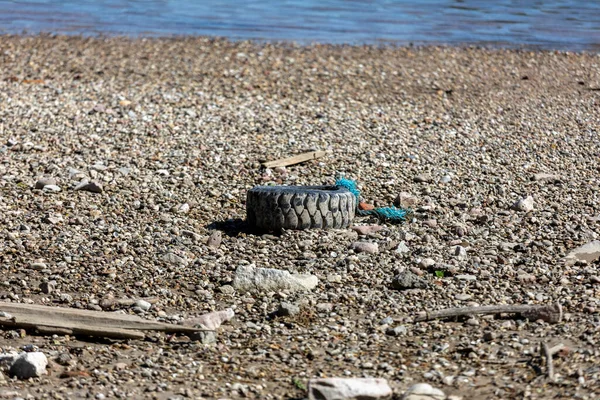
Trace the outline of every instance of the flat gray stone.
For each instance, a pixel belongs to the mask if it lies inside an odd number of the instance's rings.
[[[308,394],[309,400],[373,400],[389,398],[392,396],[392,390],[385,379],[367,378],[319,378],[309,380],[308,387]]]
[[[56,181],[54,178],[48,177],[45,177],[41,178],[35,183],[34,188],[37,189],[43,189],[45,186],[50,185],[56,185]]]
[[[316,276],[307,274],[291,274],[287,271],[267,268],[257,268],[252,264],[249,265],[239,266],[236,271],[233,282],[233,287],[239,291],[276,291],[286,290],[292,292],[313,290],[318,284],[318,279]]]
[[[95,193],[100,193],[103,191],[102,186],[101,184],[95,182],[91,182],[86,180],[82,180],[74,189],[76,191],[85,191]]]
[[[600,257],[600,240],[595,240],[574,249],[570,251],[567,255],[564,260],[567,265],[572,265],[579,261],[584,261],[589,263],[598,260]]]
[[[300,307],[292,303],[286,302],[281,302],[278,309],[277,314],[280,316],[291,316],[296,315],[300,313]]]

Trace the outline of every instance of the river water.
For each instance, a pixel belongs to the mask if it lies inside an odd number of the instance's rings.
[[[542,48],[548,49],[600,51],[600,1],[551,0],[545,1],[515,0],[423,0],[419,1],[365,0],[82,0],[44,0],[10,1],[0,0],[0,33],[34,33],[43,32],[94,35],[98,34],[140,36],[203,35],[228,37],[232,39],[289,40],[304,44],[312,42],[362,44],[392,43],[397,45],[418,44],[448,44],[452,45],[473,44],[487,46]]]

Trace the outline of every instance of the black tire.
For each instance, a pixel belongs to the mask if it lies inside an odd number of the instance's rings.
[[[276,231],[283,229],[326,229],[330,228],[337,229],[348,227],[355,216],[356,204],[356,197],[346,188],[334,186],[257,186],[248,191],[246,206],[248,224],[261,230]]]

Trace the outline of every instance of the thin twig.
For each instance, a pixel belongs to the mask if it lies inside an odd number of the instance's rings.
[[[458,308],[452,308],[436,311],[426,311],[422,312],[415,318],[415,322],[426,321],[436,319],[449,318],[461,316],[469,316],[487,314],[514,313],[518,313],[531,320],[536,320],[540,319],[546,322],[553,323],[559,323],[562,319],[562,308],[560,303],[549,305],[503,305],[485,306]]]
[[[548,378],[552,381],[554,381],[554,370],[552,358],[552,354],[549,347],[548,347],[547,343],[543,342],[541,344],[541,348],[542,354],[546,359],[546,364],[547,374]]]

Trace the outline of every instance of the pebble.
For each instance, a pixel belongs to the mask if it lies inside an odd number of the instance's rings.
[[[85,191],[93,193],[101,193],[103,190],[102,186],[100,183],[87,181],[88,180],[82,180],[79,184],[75,186],[74,190],[77,191]]]
[[[454,256],[460,260],[465,260],[467,257],[467,251],[464,247],[460,246],[456,246],[454,250]]]
[[[404,241],[401,241],[396,248],[396,253],[403,254],[410,253],[410,249],[409,248]]]
[[[468,300],[472,298],[472,295],[466,294],[457,294],[456,296],[455,294],[455,299],[459,300],[460,301],[464,301]]]
[[[360,235],[370,235],[380,231],[384,228],[380,225],[363,225],[361,226],[354,226],[353,225],[352,230],[356,232]]]
[[[404,400],[444,400],[446,397],[445,393],[439,389],[433,387],[429,384],[425,383],[417,383],[409,388],[403,395],[402,398]]]
[[[397,207],[404,208],[411,208],[417,206],[419,203],[419,198],[416,196],[406,192],[400,192],[397,196],[394,201],[394,205]]]
[[[40,289],[42,292],[43,293],[47,295],[52,293],[55,291],[56,287],[56,281],[47,281],[40,283]]]
[[[292,316],[296,315],[300,313],[300,307],[292,303],[286,302],[281,302],[278,309],[277,314],[280,316]]]
[[[528,212],[532,211],[534,208],[534,200],[532,196],[527,196],[527,197],[519,199],[516,203],[513,204],[512,208],[517,211]]]
[[[207,241],[207,245],[212,248],[219,248],[221,244],[222,240],[222,232],[217,230],[216,229],[209,237]]]
[[[310,379],[308,385],[308,396],[309,400],[373,400],[389,398],[392,394],[392,390],[385,379],[377,378],[337,378],[318,378]]]
[[[399,336],[405,336],[408,332],[408,331],[407,327],[403,325],[402,325],[397,326],[392,328],[388,328],[386,331],[386,334],[392,336],[398,337]]]
[[[42,190],[45,192],[54,193],[60,192],[61,190],[61,188],[59,186],[55,185],[45,185]]]
[[[35,377],[39,377],[45,374],[48,361],[44,353],[40,352],[29,352],[20,354],[18,358],[11,365],[9,372],[11,376],[15,376],[20,379],[26,379]]]
[[[379,248],[377,243],[367,242],[354,242],[351,246],[351,247],[355,252],[359,253],[376,254],[379,252]]]
[[[152,306],[152,305],[150,302],[140,299],[134,302],[133,306],[140,308],[143,311],[149,311]]]
[[[392,280],[392,287],[399,290],[416,289],[423,289],[428,287],[428,283],[418,276],[409,271],[405,271],[396,275]]]
[[[419,261],[418,266],[423,269],[428,270],[428,269],[436,264],[435,260],[434,260],[430,258],[424,258]]]
[[[164,254],[163,254],[161,258],[164,262],[168,264],[173,265],[187,266],[188,264],[187,260],[182,257],[177,255],[174,253],[169,252]]]
[[[552,174],[544,173],[538,173],[534,174],[533,179],[535,181],[547,183],[556,183],[561,181],[562,180],[560,176]]]
[[[57,183],[55,179],[51,177],[45,177],[38,180],[37,180],[34,186],[35,189],[42,189],[46,186],[51,185],[56,186]]]
[[[478,278],[474,275],[466,274],[459,274],[454,277],[458,280],[465,281],[476,281],[477,279]]]
[[[428,174],[421,174],[414,177],[414,182],[419,183],[428,183],[432,181],[432,179],[430,175]]]

